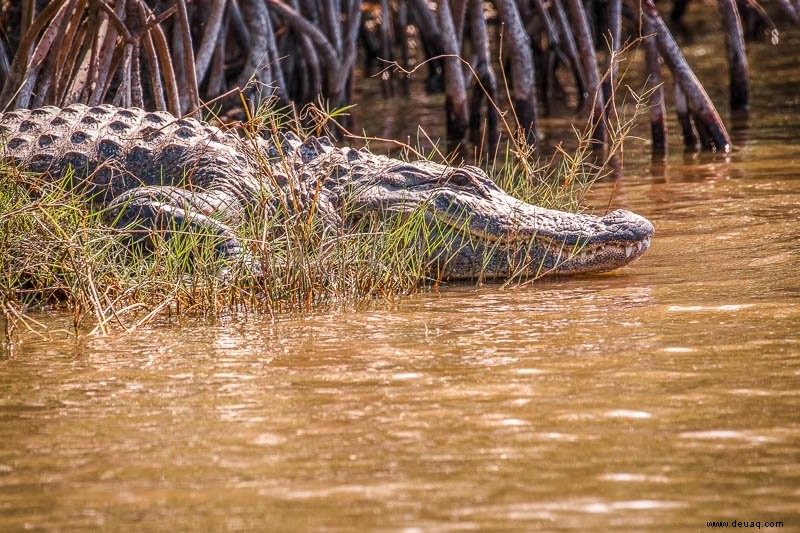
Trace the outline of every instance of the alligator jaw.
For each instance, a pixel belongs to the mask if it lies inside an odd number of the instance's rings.
[[[638,241],[610,242],[592,246],[587,246],[572,250],[550,246],[550,253],[555,259],[556,263],[548,273],[559,274],[574,274],[597,273],[613,270],[631,263],[639,258],[649,248],[652,236],[648,236]]]
[[[585,229],[585,234],[574,240],[573,234],[568,229],[565,238],[549,241],[549,248],[550,259],[543,262],[549,266],[547,274],[580,274],[606,272],[628,265],[643,255],[649,248],[654,231],[653,225],[645,218],[626,210],[616,210],[600,218],[590,215],[559,213],[556,217],[565,220],[570,227],[577,224]]]
[[[467,224],[461,224],[462,237],[452,240],[447,250],[443,250],[438,260],[438,270],[445,279],[537,278],[547,275],[566,275],[600,273],[623,267],[641,257],[649,248],[654,231],[653,225],[646,219],[629,211],[618,210],[601,217],[545,209],[511,199],[513,216],[509,218],[501,217],[490,222],[472,220]],[[452,230],[460,227],[450,216],[446,223]]]

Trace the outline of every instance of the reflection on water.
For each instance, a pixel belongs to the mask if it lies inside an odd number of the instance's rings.
[[[263,322],[161,327],[137,336],[52,342],[28,339],[0,361],[0,529],[85,527],[117,529],[122,523],[143,529],[460,529],[703,530],[709,520],[784,521],[786,531],[800,529],[800,297],[798,233],[800,214],[800,130],[785,117],[788,108],[796,118],[800,102],[775,112],[796,94],[800,73],[796,65],[760,88],[773,91],[752,114],[747,142],[727,159],[673,154],[666,165],[628,153],[624,180],[597,186],[590,199],[601,209],[623,206],[650,216],[658,229],[651,251],[635,266],[609,275],[547,281],[519,289],[452,287],[360,311]]]

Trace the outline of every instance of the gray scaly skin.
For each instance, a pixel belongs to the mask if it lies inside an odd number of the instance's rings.
[[[475,167],[452,167],[425,161],[405,162],[359,150],[335,147],[325,138],[312,137],[303,142],[292,133],[269,139],[246,139],[193,119],[177,119],[168,113],[118,108],[107,105],[92,107],[76,104],[63,108],[52,107],[8,112],[0,117],[0,158],[22,170],[62,179],[72,167],[73,177],[95,204],[107,210],[115,224],[134,232],[180,228],[220,235],[219,254],[232,257],[247,255],[231,228],[256,212],[269,217],[284,207],[285,216],[308,214],[311,208],[330,227],[341,233],[357,226],[358,218],[370,216],[382,218],[423,209],[431,232],[449,234],[430,259],[433,270],[444,279],[507,278],[518,273],[527,276],[600,272],[620,268],[641,256],[649,246],[654,229],[649,220],[628,211],[618,210],[601,217],[546,209],[517,200],[498,188],[484,172]]]

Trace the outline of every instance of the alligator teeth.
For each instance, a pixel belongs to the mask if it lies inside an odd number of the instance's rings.
[[[631,245],[629,245],[625,247],[625,251],[626,257],[630,257],[633,251],[633,246]]]

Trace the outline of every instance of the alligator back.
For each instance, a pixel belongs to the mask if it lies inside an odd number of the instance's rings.
[[[139,186],[170,185],[202,190],[217,189],[229,190],[232,195],[239,196],[255,186],[255,173],[239,138],[235,135],[190,118],[178,119],[166,112],[149,112],[133,108],[124,109],[106,105],[90,107],[78,103],[64,108],[46,107],[33,110],[21,109],[0,115],[0,158],[21,170],[49,175],[56,179],[64,178],[71,168],[73,183],[82,182],[104,204],[125,192]]]

